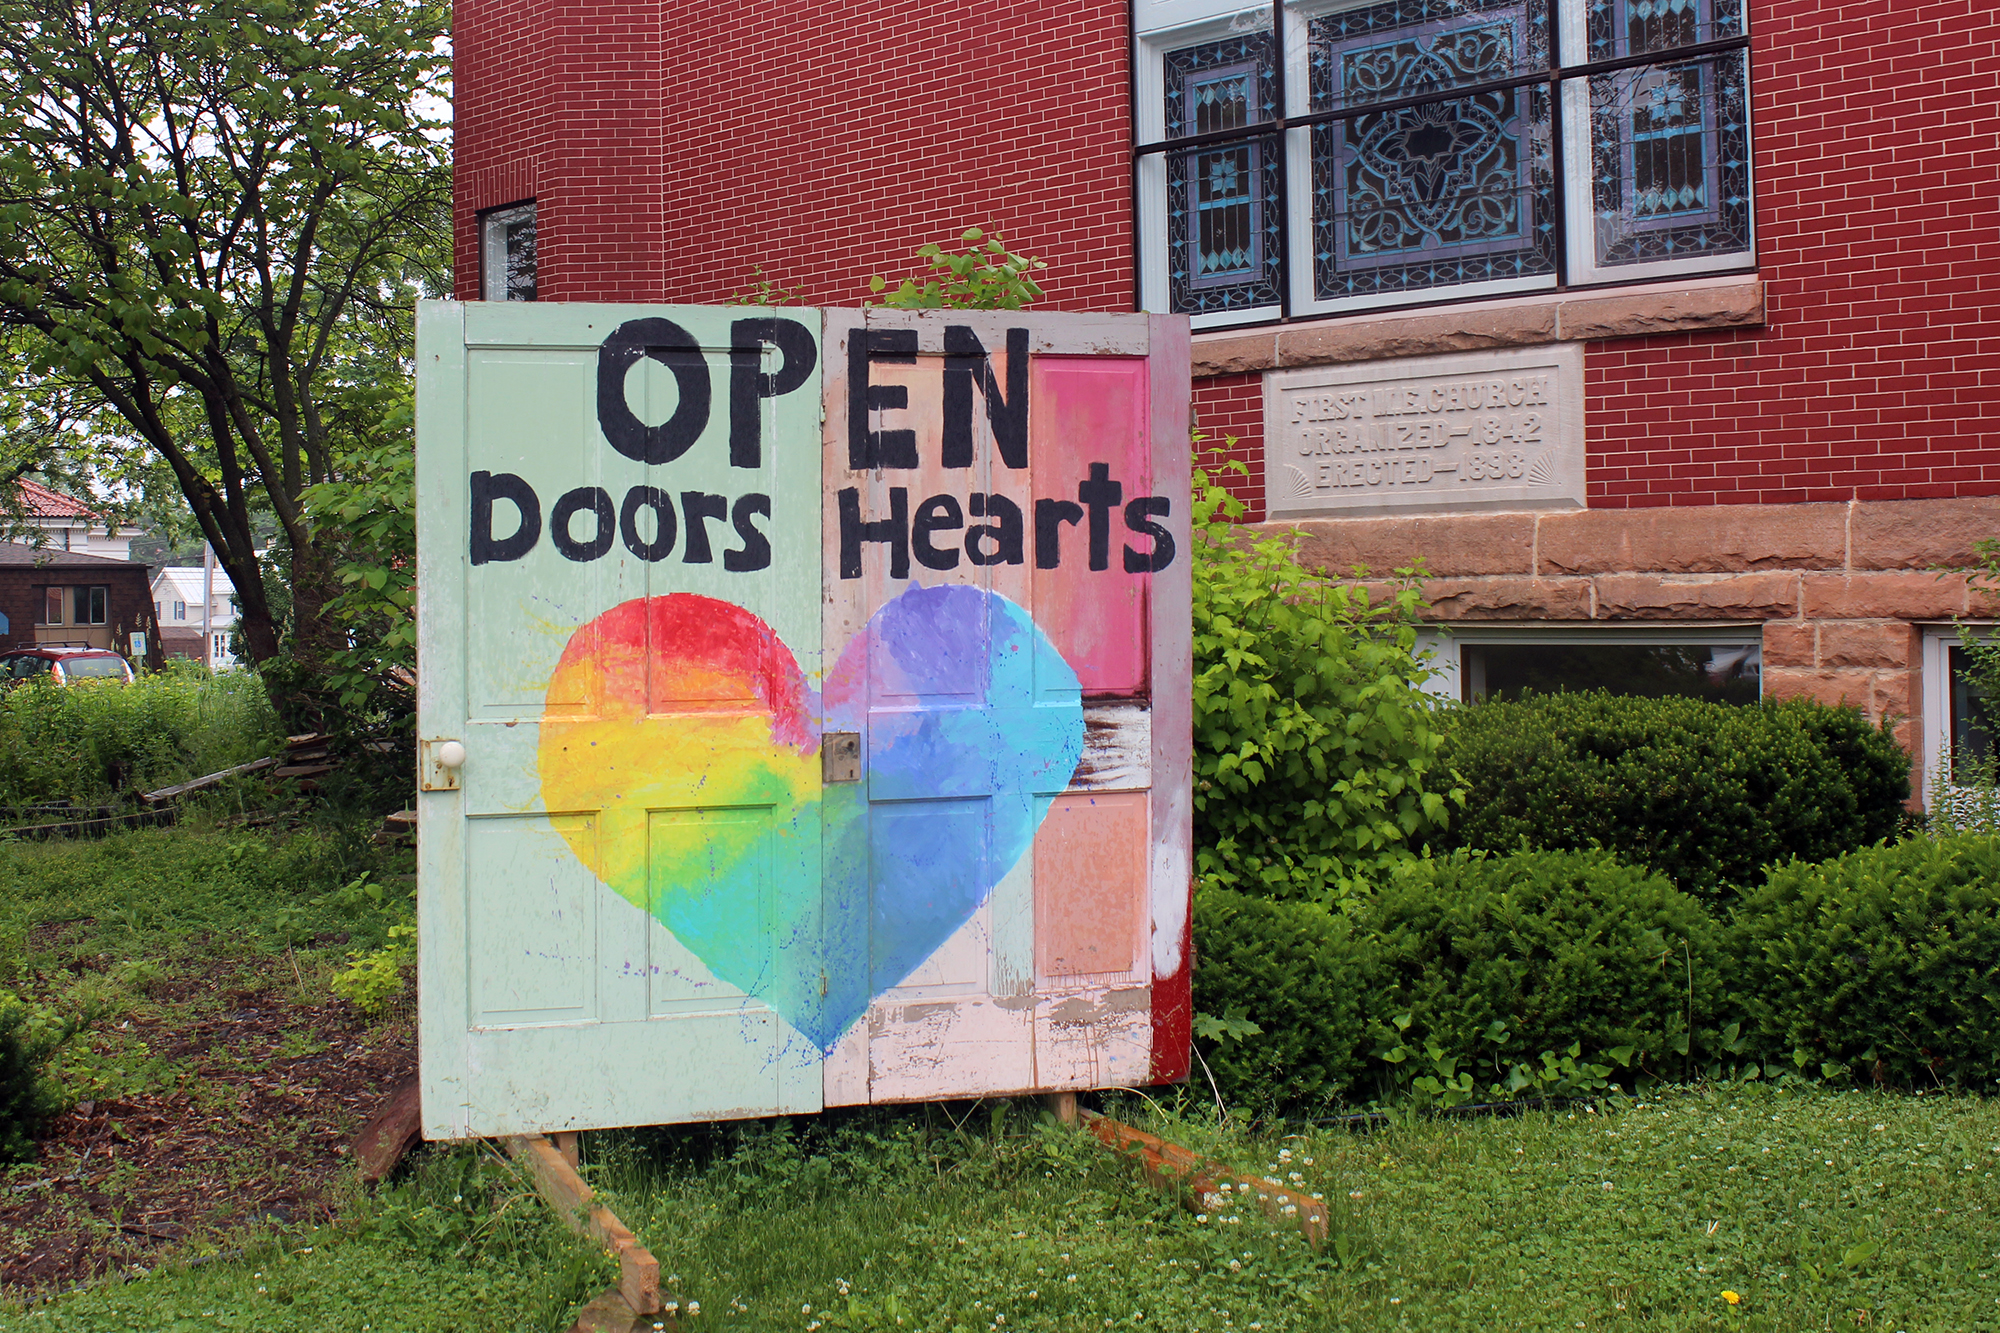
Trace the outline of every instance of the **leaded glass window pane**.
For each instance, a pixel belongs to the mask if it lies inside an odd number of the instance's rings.
[[[1750,243],[1750,174],[1747,59],[1741,52],[1708,60],[1655,64],[1591,78],[1589,95],[1592,127],[1592,197],[1597,265],[1612,267],[1746,251]],[[1742,0],[1593,0],[1587,20],[1592,58],[1648,54],[1742,32]]]
[[[1280,159],[1275,141],[1257,138],[1167,156],[1169,293],[1172,311],[1195,314],[1227,312],[1277,304],[1281,238]],[[1165,132],[1168,139],[1251,127],[1276,116],[1274,46],[1269,32],[1237,35],[1168,52],[1165,57]]]
[[[1315,295],[1321,299],[1372,296],[1553,274],[1556,269],[1550,98],[1544,85],[1468,94],[1321,125],[1311,131]],[[1510,0],[1430,0],[1426,3],[1383,3],[1314,18],[1310,25],[1308,71],[1312,110],[1335,109],[1489,83],[1548,67],[1547,4]]]

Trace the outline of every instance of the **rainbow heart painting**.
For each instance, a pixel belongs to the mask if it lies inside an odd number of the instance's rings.
[[[596,821],[564,825],[571,850],[609,888],[656,919],[716,977],[767,1004],[819,1049],[828,1051],[879,994],[901,983],[969,920],[1032,845],[1036,831],[1081,758],[1084,731],[1078,675],[1023,608],[997,593],[959,585],[909,589],[882,606],[837,657],[821,692],[812,691],[792,651],[751,611],[686,592],[625,602],[575,630],[547,686],[548,700],[589,700],[548,710],[537,745],[542,797],[548,811],[600,811]],[[853,731],[866,737],[860,781],[821,785],[820,733]]]

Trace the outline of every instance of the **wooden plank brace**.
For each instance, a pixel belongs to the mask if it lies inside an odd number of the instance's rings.
[[[1294,1222],[1314,1249],[1325,1243],[1329,1235],[1329,1212],[1326,1202],[1265,1179],[1235,1172],[1189,1150],[1112,1119],[1086,1110],[1081,1113],[1086,1129],[1106,1147],[1137,1162],[1150,1184],[1179,1194],[1188,1212],[1215,1213],[1235,1202],[1254,1197],[1274,1223]]]
[[[544,1136],[509,1136],[503,1141],[510,1156],[527,1170],[541,1196],[567,1225],[604,1245],[620,1265],[619,1292],[635,1314],[652,1314],[661,1311],[658,1262],[609,1208],[601,1204],[562,1152]]]

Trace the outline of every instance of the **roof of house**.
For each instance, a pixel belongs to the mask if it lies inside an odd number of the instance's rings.
[[[50,548],[40,548],[12,542],[0,542],[0,567],[65,568],[120,568],[146,570],[151,567],[142,562],[121,560]]]
[[[101,517],[97,511],[82,501],[26,479],[19,479],[16,483],[18,499],[23,510],[30,516],[41,518],[71,518],[94,519]]]
[[[170,584],[181,595],[183,600],[199,600],[203,584],[203,566],[162,566],[152,575],[151,582],[156,592],[162,583]],[[229,577],[218,563],[213,572],[212,592],[215,596],[233,597],[235,589]]]

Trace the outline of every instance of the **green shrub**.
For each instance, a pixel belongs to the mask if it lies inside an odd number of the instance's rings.
[[[1340,1097],[1360,1071],[1366,1027],[1363,1013],[1365,950],[1346,919],[1312,903],[1276,901],[1223,889],[1205,888],[1196,893],[1193,922],[1197,966],[1193,977],[1194,1005],[1214,1032],[1199,1045],[1225,1099],[1240,1106],[1316,1109]]]
[[[1437,704],[1420,686],[1432,669],[1416,650],[1417,590],[1408,578],[1390,599],[1373,601],[1359,586],[1341,585],[1301,566],[1283,536],[1250,541],[1232,522],[1243,506],[1198,470],[1193,534],[1194,810],[1197,873],[1204,884],[1284,897],[1332,901],[1359,890],[1409,853],[1410,841],[1443,824],[1454,791],[1436,756],[1445,739]]]
[[[1886,730],[1869,726],[1856,711],[1799,701],[1738,707],[1685,698],[1628,698],[1593,692],[1484,703],[1461,710],[1443,757],[1468,785],[1464,816],[1429,838],[1433,848],[1582,848],[1599,844],[1671,877],[1684,890],[1713,900],[1761,882],[1763,867],[1794,858],[1820,861],[1894,835],[1909,795],[1909,758]]]
[[[61,1106],[60,1091],[44,1070],[49,1057],[72,1035],[74,1028],[35,1022],[35,1014],[18,998],[0,991],[0,1164],[32,1160],[36,1154],[35,1140]]]
[[[1954,1086],[1985,1089],[2000,1078],[2000,852],[2000,839],[1989,833],[1915,839],[1856,852],[1822,864],[1795,863],[1773,869],[1763,888],[1745,897],[1736,914],[1742,1000],[1752,1034],[1775,1056],[1798,1052],[1810,1072],[1834,1074],[1845,1064],[1861,1079],[1908,1087]]]
[[[62,800],[91,801],[215,772],[269,753],[282,738],[262,682],[250,672],[231,672],[211,677],[207,672],[172,671],[144,676],[130,684],[87,682],[63,686],[43,678],[23,683],[0,695],[0,805],[23,805]]]
[[[1376,1047],[1434,1044],[1473,1069],[1476,1078],[1503,1080],[1517,1067],[1578,1045],[1585,1059],[1630,1047],[1626,1058],[1637,1073],[1679,1079],[1691,1070],[1690,1061],[1722,1046],[1716,1031],[1724,1026],[1721,931],[1698,902],[1656,875],[1621,863],[1605,852],[1537,852],[1494,856],[1475,852],[1410,862],[1356,918],[1355,930],[1369,938],[1368,1008]],[[1378,1080],[1396,1083],[1391,1071],[1377,1067]],[[1402,1015],[1410,1017],[1407,1033],[1395,1026]]]

